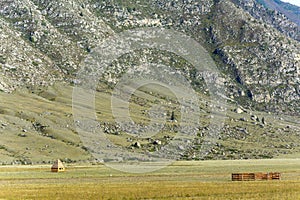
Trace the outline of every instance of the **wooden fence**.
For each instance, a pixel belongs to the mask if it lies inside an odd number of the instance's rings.
[[[272,172],[268,173],[233,173],[232,176],[232,181],[246,181],[263,180],[280,180],[281,176],[281,174],[277,172]]]

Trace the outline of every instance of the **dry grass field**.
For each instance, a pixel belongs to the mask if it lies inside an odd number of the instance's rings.
[[[230,161],[192,161],[177,162],[172,165],[155,172],[144,174],[132,174],[119,172],[102,165],[71,165],[67,166],[67,171],[63,173],[50,173],[50,165],[36,166],[5,166],[0,168],[0,199],[271,199],[300,199],[300,160],[296,159],[275,159],[273,160],[252,160]],[[282,179],[279,181],[263,181],[231,182],[231,173],[236,172],[270,172],[272,171],[278,171],[282,173]]]

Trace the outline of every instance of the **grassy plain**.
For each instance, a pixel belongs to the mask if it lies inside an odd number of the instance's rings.
[[[273,159],[271,160],[250,160],[228,161],[180,161],[158,171],[144,174],[133,174],[120,172],[107,167],[103,165],[69,165],[66,172],[62,173],[52,173],[49,171],[50,165],[34,166],[8,166],[0,167],[0,199],[273,199],[300,199],[300,159]],[[282,173],[282,179],[279,181],[265,181],[231,182],[231,173],[236,172],[270,172],[272,171],[278,171]]]

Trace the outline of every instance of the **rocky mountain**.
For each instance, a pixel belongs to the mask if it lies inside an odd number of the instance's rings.
[[[123,31],[141,27],[159,27],[179,31],[193,38],[205,48],[214,60],[225,84],[225,92],[230,104],[242,106],[244,115],[238,116],[232,115],[233,122],[224,128],[224,135],[219,138],[225,140],[233,136],[242,143],[249,136],[249,143],[258,142],[253,135],[242,126],[250,127],[249,130],[255,130],[264,126],[261,121],[257,122],[252,112],[262,112],[269,115],[296,116],[283,122],[279,118],[274,126],[259,132],[266,141],[274,141],[278,134],[284,132],[295,134],[299,131],[297,121],[300,111],[300,43],[298,19],[287,14],[288,10],[297,10],[297,8],[285,6],[283,10],[270,5],[283,5],[279,1],[231,0],[120,0],[66,0],[0,0],[0,94],[5,104],[1,105],[0,119],[2,124],[2,133],[13,133],[18,135],[18,140],[23,139],[22,134],[44,138],[47,143],[54,144],[48,152],[48,147],[40,147],[46,158],[58,143],[63,143],[65,150],[70,144],[74,155],[86,150],[76,138],[71,141],[54,132],[58,129],[72,137],[77,134],[70,122],[70,102],[64,99],[71,96],[52,89],[58,84],[65,84],[69,87],[76,82],[76,74],[80,68],[80,64],[92,50],[107,38]],[[172,54],[151,49],[146,49],[122,57],[111,65],[106,75],[102,77],[99,91],[109,91],[118,82],[118,78],[131,66],[136,66],[146,61],[162,63],[174,67],[188,79],[199,94],[204,95],[206,87],[201,77],[189,63]],[[26,160],[35,148],[24,147],[27,151],[25,158],[20,154],[24,149],[14,151],[5,144],[0,145],[1,149],[7,157],[19,157]],[[40,102],[44,109],[48,107],[56,110],[48,114],[41,110],[32,108],[29,103],[23,103],[23,107],[10,102],[20,98],[27,102],[33,97],[36,106]],[[220,158],[227,157],[237,147],[227,148],[229,143],[219,144],[215,153]],[[290,152],[298,146],[287,138],[283,138],[280,144],[268,143],[269,149],[282,145],[283,150],[287,144]],[[257,157],[271,157],[278,154],[284,154],[288,152],[271,150]],[[257,156],[251,153],[250,148],[232,158],[241,158],[242,154],[250,159]],[[56,120],[54,116],[59,117],[64,120]],[[61,106],[61,111],[54,109]],[[23,130],[27,133],[16,133]],[[23,108],[25,113],[19,113]],[[191,158],[191,153],[186,157]]]
[[[14,0],[3,0],[0,5],[1,39],[1,76],[0,81],[1,90],[8,92],[20,86],[45,85],[62,80],[71,82],[80,62],[90,50],[106,38],[116,32],[137,27],[156,26],[175,29],[187,33],[205,46],[219,64],[219,69],[223,71],[228,80],[228,96],[232,96],[238,100],[243,99],[271,110],[289,110],[296,107],[299,100],[299,43],[293,39],[299,39],[298,27],[290,21],[282,13],[269,11],[253,0],[243,1],[214,1],[210,0],[192,1],[141,1],[137,3],[133,1],[67,1],[31,0],[22,1]]]

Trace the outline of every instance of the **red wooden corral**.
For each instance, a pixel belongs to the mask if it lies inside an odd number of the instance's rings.
[[[247,181],[264,180],[280,180],[281,178],[281,174],[278,172],[272,172],[268,173],[233,173],[232,176],[232,181]]]

